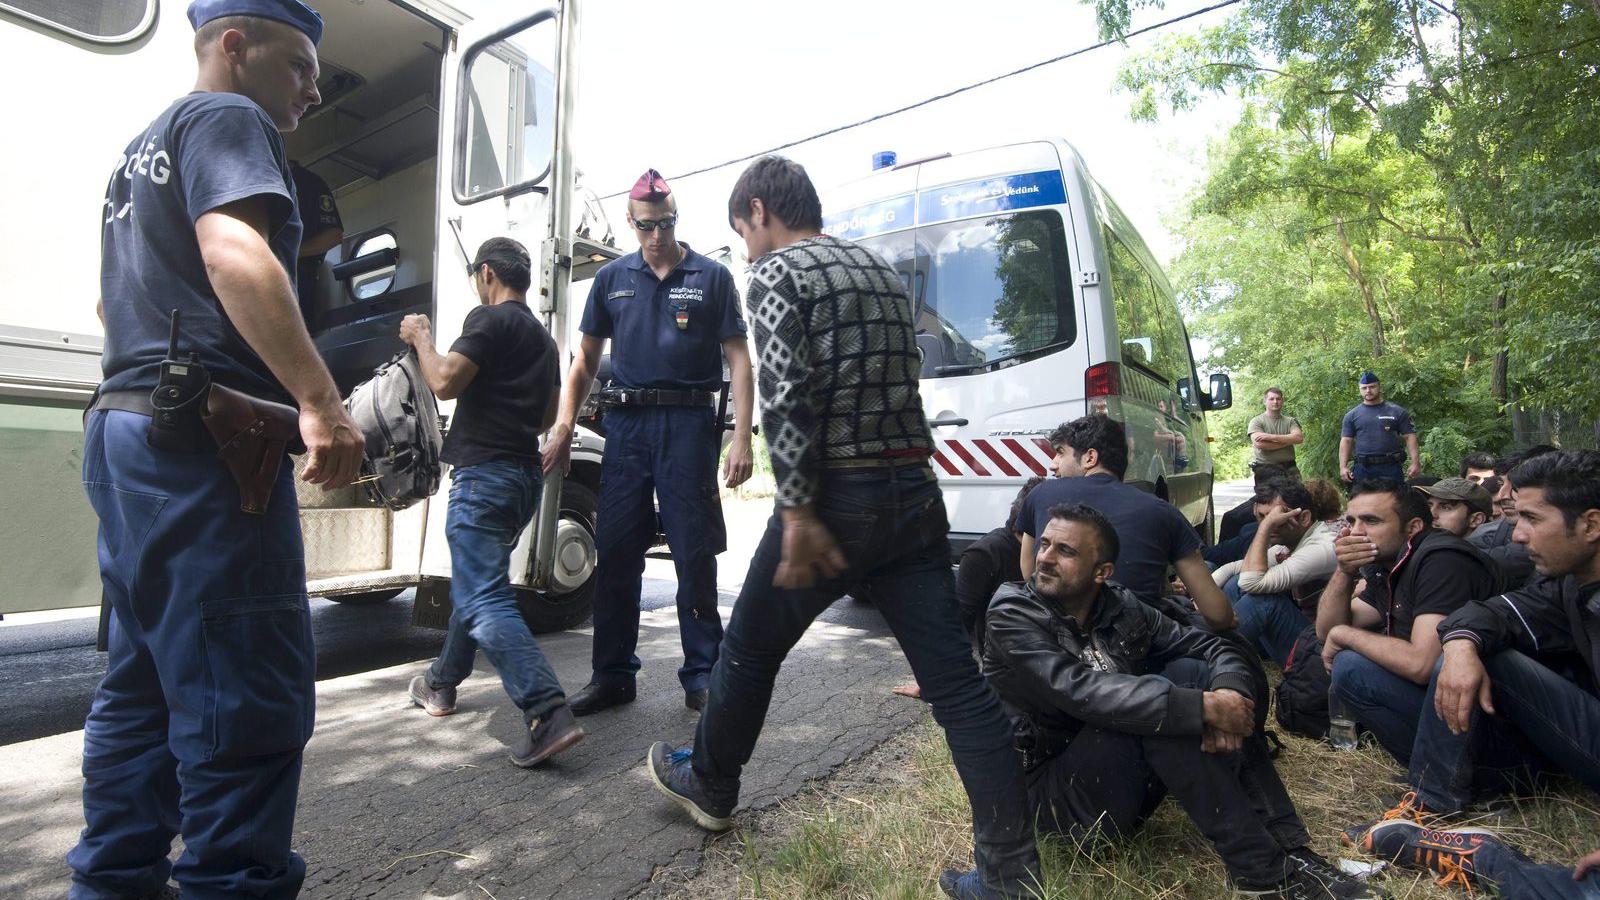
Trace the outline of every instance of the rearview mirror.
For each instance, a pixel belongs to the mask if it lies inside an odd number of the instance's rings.
[[[1209,394],[1206,400],[1206,408],[1213,411],[1226,409],[1232,406],[1231,395],[1231,379],[1226,373],[1214,373],[1209,376]]]

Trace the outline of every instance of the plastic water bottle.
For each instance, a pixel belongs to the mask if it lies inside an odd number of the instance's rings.
[[[1328,695],[1329,723],[1328,739],[1335,748],[1342,751],[1352,751],[1357,749],[1358,745],[1357,725],[1336,689],[1330,686]]]

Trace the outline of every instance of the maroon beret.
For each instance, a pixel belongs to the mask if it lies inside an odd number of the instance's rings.
[[[654,202],[662,200],[672,192],[662,175],[652,168],[647,170],[636,182],[628,195],[631,200]]]

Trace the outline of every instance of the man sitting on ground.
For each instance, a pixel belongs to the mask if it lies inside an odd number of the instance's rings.
[[[1337,508],[1319,507],[1305,485],[1293,480],[1277,480],[1258,486],[1255,495],[1258,529],[1243,560],[1217,569],[1212,576],[1231,601],[1238,619],[1238,631],[1263,657],[1284,665],[1297,638],[1311,622],[1302,611],[1302,603],[1313,602],[1337,566],[1334,550],[1335,527],[1323,520],[1337,513]]]
[[[1431,528],[1431,514],[1420,492],[1391,481],[1357,481],[1335,547],[1339,565],[1322,594],[1317,613],[1317,635],[1324,643],[1323,658],[1339,696],[1386,750],[1402,763],[1408,763],[1427,684],[1440,653],[1436,624],[1465,604],[1492,593],[1498,583],[1492,562],[1457,536]],[[1366,577],[1367,589],[1361,598],[1352,598],[1352,585],[1358,577]]]
[[[1465,539],[1490,519],[1493,507],[1493,498],[1482,486],[1467,479],[1458,477],[1444,479],[1432,485],[1416,488],[1428,497],[1428,503],[1435,527]]]
[[[1512,539],[1517,520],[1517,509],[1509,474],[1514,468],[1531,459],[1558,451],[1549,445],[1535,445],[1501,458],[1495,462],[1495,489],[1492,494],[1498,517],[1475,530],[1468,538],[1469,542],[1483,550],[1498,567],[1502,576],[1502,586],[1511,589],[1520,588],[1535,579],[1535,569],[1526,547]]]
[[[1237,754],[1255,728],[1252,666],[1245,653],[1203,630],[1178,624],[1111,579],[1120,548],[1118,532],[1104,515],[1085,505],[1053,505],[1038,538],[1037,570],[1030,581],[1004,585],[989,607],[983,669],[1012,717],[1014,735],[1024,760],[1033,819],[1039,828],[1082,840],[1099,828],[1112,838],[1134,833],[1169,790],[1222,858],[1234,887],[1248,897],[1375,897],[1358,883],[1345,878],[1307,847],[1304,828],[1272,828],[1253,807],[1249,765],[1272,767],[1268,757]]]
[[[1463,456],[1459,467],[1458,476],[1476,484],[1482,484],[1490,478],[1495,477],[1495,458],[1493,454],[1483,451],[1472,451]]]
[[[1122,424],[1106,416],[1090,415],[1061,425],[1049,437],[1055,453],[1050,465],[1056,477],[1039,486],[1025,499],[1016,524],[1022,533],[1019,565],[1024,577],[1030,577],[1034,570],[1036,541],[1049,520],[1048,510],[1061,503],[1085,504],[1106,514],[1117,531],[1121,549],[1115,560],[1121,583],[1139,597],[1152,601],[1168,594],[1168,565],[1174,567],[1187,592],[1210,627],[1218,631],[1235,627],[1235,615],[1226,597],[1216,585],[1200,552],[1201,542],[1195,530],[1176,507],[1123,481],[1128,462],[1127,437]]]
[[[1241,560],[1258,527],[1258,522],[1254,514],[1254,500],[1252,496],[1221,515],[1219,519],[1216,544],[1202,551],[1203,559],[1213,567]],[[1293,470],[1266,463],[1253,466],[1253,486],[1258,487],[1270,481],[1286,479],[1299,480],[1298,470]]]
[[[1351,831],[1365,848],[1385,856],[1417,859],[1405,852],[1423,836],[1417,828],[1389,825],[1388,819],[1434,828],[1463,813],[1476,797],[1505,790],[1516,777],[1530,771],[1563,773],[1600,792],[1600,451],[1545,454],[1512,470],[1518,516],[1514,539],[1527,547],[1541,577],[1521,590],[1475,600],[1444,620],[1437,628],[1444,650],[1426,697],[1407,776],[1413,789],[1384,819]],[[1461,868],[1479,880],[1496,880],[1506,896],[1598,897],[1600,889],[1592,876],[1569,892],[1511,894],[1501,866],[1489,869],[1472,854],[1428,854],[1420,861]],[[1464,841],[1458,850],[1477,849],[1478,841]],[[1591,855],[1579,869],[1588,869],[1596,861]]]

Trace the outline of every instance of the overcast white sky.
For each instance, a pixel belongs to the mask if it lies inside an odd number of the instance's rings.
[[[650,165],[668,177],[784,143],[1094,43],[1097,39],[1092,8],[1070,0],[992,0],[979,4],[946,0],[822,0],[791,4],[698,0],[668,6],[652,0],[590,0],[585,9],[576,151],[586,184],[602,195],[625,189]],[[1200,171],[1206,141],[1232,121],[1238,105],[1233,99],[1213,99],[1194,112],[1149,126],[1128,119],[1129,95],[1114,90],[1113,81],[1121,61],[1156,38],[1150,35],[1061,62],[920,109],[783,151],[806,166],[826,198],[827,187],[867,175],[874,150],[895,150],[903,160],[1045,136],[1063,136],[1077,147],[1092,171],[1134,221],[1159,260],[1169,262],[1177,250],[1162,221],[1181,201]],[[726,225],[726,197],[743,164],[672,182],[680,208],[679,237],[705,251],[729,243],[742,253],[742,246]],[[1201,7],[1204,0],[1176,0],[1135,20],[1136,27]],[[606,204],[621,246],[635,247],[618,200]],[[1172,33],[1222,21],[1225,9],[1162,31]]]

